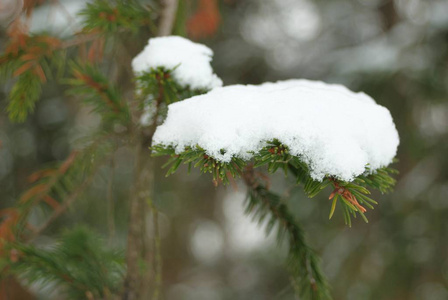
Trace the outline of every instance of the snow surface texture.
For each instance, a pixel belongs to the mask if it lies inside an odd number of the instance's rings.
[[[214,73],[210,64],[213,55],[213,51],[204,45],[196,43],[184,38],[176,36],[151,38],[142,52],[136,56],[132,62],[132,66],[135,74],[140,74],[143,72],[148,71],[152,68],[163,67],[167,69],[175,69],[172,74],[177,83],[183,86],[188,86],[192,89],[204,89],[208,90],[222,86],[222,80]]]
[[[168,115],[164,123],[157,128],[153,140],[153,145],[174,146],[177,152],[182,152],[186,146],[200,146],[212,157],[223,162],[229,162],[233,156],[248,160],[268,142],[277,139],[288,147],[291,154],[299,157],[310,167],[312,179],[321,180],[326,176],[334,176],[345,181],[351,181],[357,176],[366,172],[366,165],[372,170],[389,165],[395,156],[399,142],[398,134],[389,111],[384,107],[377,105],[373,99],[364,93],[355,93],[340,85],[334,85],[316,81],[302,80],[290,80],[276,83],[267,83],[257,86],[250,85],[246,86],[238,85],[214,89],[207,94],[193,97],[184,101],[169,105]],[[226,150],[223,155],[221,149]]]

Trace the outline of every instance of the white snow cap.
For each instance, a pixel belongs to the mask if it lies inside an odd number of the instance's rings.
[[[183,151],[185,146],[200,146],[212,157],[223,162],[229,162],[233,156],[248,160],[268,142],[277,139],[288,147],[291,154],[298,156],[310,167],[312,179],[321,180],[326,176],[334,176],[345,181],[352,181],[355,177],[364,173],[367,165],[372,170],[389,165],[395,156],[399,142],[399,137],[390,113],[385,107],[379,105],[370,97],[363,93],[354,93],[343,86],[308,80],[290,80],[276,83],[266,83],[258,86],[250,85],[237,85],[214,89],[211,92],[169,105],[168,114],[164,124],[158,127],[153,138],[153,145],[174,146],[178,153]],[[221,149],[226,150],[223,155]]]
[[[152,68],[163,67],[167,69],[177,68],[172,73],[175,80],[182,86],[188,86],[193,89],[211,89],[222,86],[222,80],[214,73],[210,63],[212,59],[213,53],[211,49],[204,45],[196,43],[182,37],[176,36],[168,36],[166,37],[158,37],[149,39],[148,45],[144,49],[144,50],[133,59],[132,66],[134,73],[138,75],[143,72],[148,71]]]

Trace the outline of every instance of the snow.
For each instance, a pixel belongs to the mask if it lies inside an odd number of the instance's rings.
[[[172,74],[177,83],[183,86],[188,86],[193,89],[205,89],[209,90],[218,87],[222,86],[222,80],[214,73],[210,64],[213,55],[213,51],[204,45],[196,43],[184,38],[177,36],[169,36],[167,37],[161,37],[151,38],[143,51],[134,58],[132,65],[135,74],[137,75],[143,72],[148,71],[152,68],[163,67],[167,69],[174,69]]]
[[[333,176],[346,181],[351,181],[357,176],[366,172],[367,166],[372,170],[389,165],[395,156],[399,142],[398,134],[389,111],[364,93],[354,93],[343,86],[308,80],[291,80],[275,83],[266,83],[258,86],[250,85],[237,85],[214,89],[211,92],[169,105],[167,118],[164,123],[157,128],[153,140],[153,145],[173,146],[179,154],[187,146],[199,146],[204,149],[208,155],[222,162],[228,162],[235,156],[249,161],[267,142],[276,139],[288,147],[291,154],[299,157],[310,167],[312,179],[321,180],[326,176]]]

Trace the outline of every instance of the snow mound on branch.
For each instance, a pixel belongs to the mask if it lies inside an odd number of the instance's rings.
[[[185,146],[200,146],[212,157],[223,162],[228,162],[235,156],[248,160],[268,142],[277,139],[288,147],[291,154],[299,157],[310,167],[312,179],[321,180],[326,176],[334,176],[342,180],[351,181],[357,176],[365,172],[367,166],[372,170],[389,165],[395,156],[399,142],[399,137],[390,113],[386,108],[377,104],[374,100],[364,93],[355,93],[342,86],[307,80],[290,80],[276,83],[267,83],[257,86],[250,85],[246,86],[238,85],[214,89],[207,94],[193,97],[184,101],[169,105],[168,115],[164,123],[156,129],[152,145],[174,146],[178,153],[183,151]]]
[[[134,73],[138,75],[153,68],[163,67],[167,69],[175,69],[172,74],[177,83],[183,86],[188,86],[193,89],[211,89],[222,86],[222,80],[214,73],[210,63],[213,56],[213,51],[205,45],[199,44],[178,36],[169,36],[167,37],[158,37],[149,39],[148,45],[144,49],[144,50],[133,59],[132,66]]]

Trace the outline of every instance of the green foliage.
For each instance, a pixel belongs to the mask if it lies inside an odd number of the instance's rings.
[[[74,96],[81,97],[87,103],[93,106],[93,110],[101,116],[104,122],[110,122],[108,123],[118,122],[126,126],[130,121],[130,116],[129,109],[120,92],[116,87],[110,84],[108,78],[95,67],[89,64],[83,64],[71,63],[70,66],[74,77],[65,81],[70,87],[68,93]]]
[[[52,283],[59,287],[63,287],[70,299],[106,299],[119,292],[125,270],[124,264],[125,262],[123,252],[106,248],[101,239],[87,228],[79,227],[63,233],[62,237],[50,248],[44,249],[20,243],[15,243],[9,246],[18,252],[18,261],[10,263],[10,272],[14,273],[31,284],[35,282],[47,284]]]
[[[99,168],[111,159],[115,146],[114,142],[110,134],[100,133],[85,139],[86,144],[79,147],[79,149],[72,152],[70,156],[63,162],[38,171],[34,173],[29,177],[29,181],[32,182],[32,186],[22,194],[19,201],[21,213],[20,221],[14,230],[16,236],[26,236],[31,238],[45,230],[52,220],[61,213],[89,187]],[[44,204],[40,207],[45,211],[51,211],[50,220],[34,228],[34,231],[26,232],[27,228],[25,225],[27,218],[34,207],[40,203]],[[94,142],[90,141],[94,138]]]
[[[286,240],[289,244],[289,253],[287,263],[288,268],[292,276],[292,283],[295,288],[297,293],[305,299],[331,299],[329,289],[325,278],[320,268],[319,259],[316,253],[311,249],[307,243],[304,231],[294,218],[290,213],[286,204],[284,204],[279,196],[271,192],[263,185],[259,183],[257,179],[253,177],[253,171],[245,175],[246,183],[248,187],[248,195],[246,209],[246,213],[252,214],[262,225],[266,220],[266,231],[268,235],[275,227],[277,230],[277,238],[279,242]]]
[[[396,183],[395,179],[390,176],[394,174],[398,174],[398,170],[388,167],[383,167],[372,172],[367,167],[365,173],[355,178],[354,182],[374,188],[378,190],[382,193],[387,193],[392,192],[394,187]],[[395,159],[394,162],[398,162]]]
[[[316,181],[311,177],[308,165],[299,157],[291,155],[287,147],[281,144],[278,140],[268,142],[258,153],[252,153],[253,159],[249,161],[236,157],[232,158],[230,162],[221,162],[208,155],[200,146],[188,147],[177,153],[173,146],[156,145],[152,147],[153,156],[171,156],[163,167],[168,167],[167,176],[175,172],[181,164],[187,164],[189,169],[194,166],[200,169],[202,173],[212,173],[215,184],[221,181],[225,184],[229,182],[229,177],[233,178],[242,176],[248,188],[248,198],[246,212],[252,214],[261,223],[267,221],[266,230],[268,234],[277,227],[277,237],[279,241],[287,240],[289,244],[289,253],[287,265],[292,275],[292,281],[297,293],[306,299],[331,299],[328,286],[319,265],[319,258],[312,249],[308,246],[303,229],[298,225],[279,196],[273,193],[256,178],[253,168],[262,167],[267,167],[268,172],[273,173],[280,169],[287,175],[292,174],[296,183],[302,185],[309,198],[313,197],[329,186],[335,188],[329,199],[333,199],[330,211],[330,218],[333,216],[338,200],[343,213],[345,223],[351,227],[351,217],[359,215],[367,222],[364,206],[373,209],[372,204],[378,204],[369,197],[370,192],[367,187],[377,189],[382,192],[390,191],[396,181],[389,175],[397,172],[393,169],[384,168],[370,172],[367,167],[365,174],[360,175],[351,182],[345,182],[331,176],[327,176],[321,181]]]
[[[16,122],[23,122],[27,119],[28,114],[33,112],[36,104],[40,97],[42,89],[42,83],[40,78],[35,74],[31,71],[27,71],[18,77],[9,94],[10,101],[8,105],[7,110],[10,120]]]
[[[246,165],[245,161],[239,158],[234,157],[231,162],[227,163],[218,161],[210,156],[206,154],[205,150],[197,146],[193,148],[188,146],[183,152],[177,154],[173,147],[165,147],[162,145],[156,145],[152,147],[154,157],[155,156],[170,156],[171,158],[165,163],[163,167],[168,167],[167,176],[171,175],[178,169],[181,164],[188,164],[189,171],[193,166],[200,169],[202,173],[212,173],[214,182],[218,183],[220,181],[227,184],[229,181],[229,176],[233,177],[237,177],[241,175],[243,170]]]
[[[83,29],[84,32],[99,32],[107,34],[112,34],[125,31],[129,31],[136,33],[144,26],[153,28],[153,24],[151,10],[135,0],[97,0],[87,4],[86,8],[81,11],[80,15],[83,19],[84,28]]]
[[[44,34],[38,35],[29,35],[20,33],[9,41],[4,53],[0,57],[0,74],[3,80],[15,77],[12,87],[9,94],[10,101],[7,110],[10,120],[14,122],[24,122],[29,114],[33,112],[35,107],[35,103],[39,100],[42,90],[42,84],[46,82],[47,76],[51,76],[51,71],[50,64],[60,62],[60,58],[59,51],[54,51],[60,47],[60,41],[57,39]]]
[[[257,153],[251,153],[254,155],[252,161],[246,161],[234,156],[230,162],[221,162],[208,155],[205,150],[198,146],[186,148],[178,154],[173,146],[156,145],[152,147],[154,156],[167,156],[171,157],[163,167],[169,167],[167,175],[174,173],[181,164],[188,164],[189,168],[198,167],[204,173],[212,173],[214,182],[221,181],[225,184],[229,182],[229,176],[234,177],[240,176],[247,165],[252,162],[255,167],[266,166],[269,173],[273,173],[280,169],[287,175],[292,174],[297,184],[302,185],[307,196],[313,198],[330,185],[335,189],[329,199],[333,199],[329,217],[332,217],[339,199],[346,225],[351,226],[351,218],[360,215],[367,223],[367,219],[364,214],[366,210],[364,206],[373,209],[373,205],[378,203],[369,197],[370,192],[367,188],[377,189],[383,193],[391,190],[396,181],[389,175],[397,172],[393,169],[384,167],[371,173],[367,167],[365,174],[360,175],[351,182],[345,182],[331,176],[327,176],[321,181],[315,180],[311,177],[309,167],[301,158],[290,154],[287,147],[282,145],[278,140],[270,141]]]
[[[198,95],[206,93],[208,91],[204,89],[192,89],[187,86],[185,87],[178,84],[173,78],[171,74],[175,69],[168,70],[162,67],[158,67],[147,72],[145,72],[137,76],[136,81],[137,89],[142,95],[146,96],[150,95],[154,97],[162,97],[163,102],[167,105],[176,102]]]
[[[140,74],[136,77],[136,96],[140,111],[147,111],[149,118],[144,122],[147,122],[146,126],[150,124],[150,132],[152,132],[148,140],[149,145],[151,142],[152,136],[158,124],[158,117],[166,117],[167,105],[198,95],[206,93],[208,91],[204,89],[192,89],[188,86],[182,86],[176,82],[172,76],[174,69],[168,70],[162,67],[152,68],[148,71]]]

